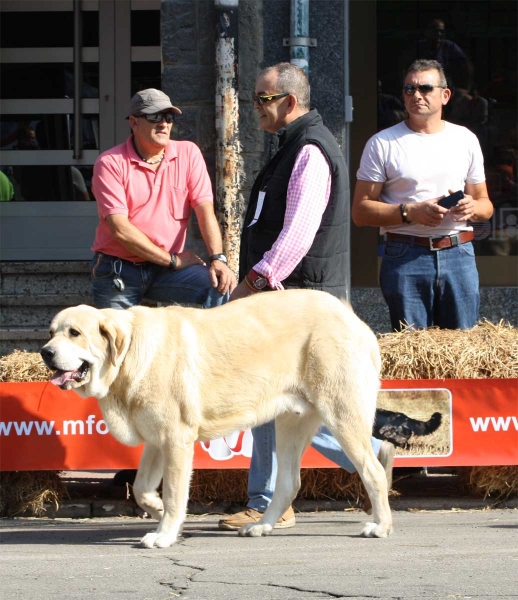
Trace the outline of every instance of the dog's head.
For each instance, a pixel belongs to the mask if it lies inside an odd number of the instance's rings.
[[[55,316],[50,326],[50,340],[40,351],[46,365],[55,372],[50,382],[65,390],[75,389],[82,397],[90,396],[101,397],[105,396],[118,371],[120,365],[127,351],[129,341],[129,337],[113,313],[125,311],[99,310],[84,304],[76,307],[65,309]]]

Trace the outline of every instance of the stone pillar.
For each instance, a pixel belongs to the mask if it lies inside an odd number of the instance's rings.
[[[162,89],[183,112],[176,120],[173,132],[174,139],[191,140],[199,146],[204,156],[214,187],[215,183],[215,162],[216,140],[215,115],[215,36],[216,18],[213,0],[162,0],[161,14],[163,67],[162,78]],[[263,153],[263,134],[259,128],[252,101],[256,77],[262,66],[263,54],[263,29],[262,0],[239,0],[239,118],[241,154],[241,167],[244,173],[236,212],[243,216],[245,207],[254,178],[262,165]],[[206,251],[197,224],[194,219],[189,228],[187,247],[206,257]]]

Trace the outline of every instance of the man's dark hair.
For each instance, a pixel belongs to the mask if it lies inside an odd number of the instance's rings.
[[[272,71],[276,71],[278,76],[276,88],[280,92],[287,92],[296,96],[301,109],[305,110],[309,110],[310,106],[310,87],[308,79],[304,71],[295,65],[287,62],[283,62],[264,69],[260,75],[265,75]]]
[[[405,78],[410,72],[420,72],[434,70],[438,71],[440,84],[444,88],[448,87],[446,77],[442,65],[438,61],[434,60],[418,59],[413,62],[408,68],[405,74]]]

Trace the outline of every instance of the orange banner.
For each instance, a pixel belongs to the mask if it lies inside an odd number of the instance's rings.
[[[377,436],[394,442],[398,447],[395,464],[399,466],[459,466],[518,465],[518,379],[507,380],[489,379],[471,380],[392,380],[383,382],[378,401]],[[65,392],[48,383],[0,383],[0,470],[85,470],[136,468],[143,446],[132,448],[121,445],[110,435],[95,398],[83,399],[71,391]],[[251,454],[252,440],[251,432],[247,431],[196,445],[194,468],[248,468]],[[310,447],[303,458],[303,467],[332,467],[336,466]]]

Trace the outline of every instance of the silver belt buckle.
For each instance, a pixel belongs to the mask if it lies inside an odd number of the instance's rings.
[[[433,247],[433,241],[435,238],[430,237],[429,240],[429,249],[432,251],[437,251],[441,249]]]

